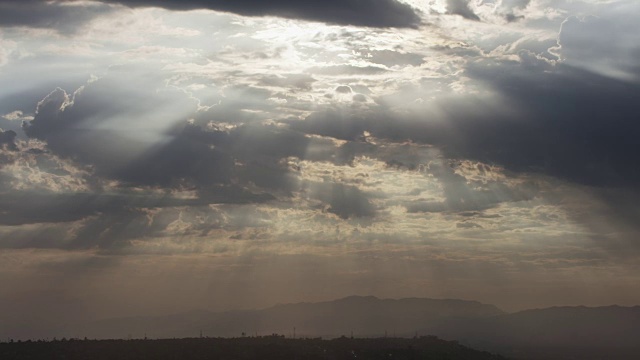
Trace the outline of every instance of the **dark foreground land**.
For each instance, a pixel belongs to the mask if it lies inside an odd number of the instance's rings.
[[[219,338],[197,338],[154,340],[75,340],[40,342],[0,343],[0,360],[42,359],[89,360],[111,359],[198,360],[202,359],[239,360],[250,359],[273,360],[308,360],[377,359],[474,360],[497,360],[506,358],[486,352],[477,351],[454,342],[441,340],[435,337],[423,337],[411,339],[395,338],[360,339],[342,338],[330,340],[314,339],[288,339],[281,336],[270,336],[266,337],[249,337],[229,339]]]

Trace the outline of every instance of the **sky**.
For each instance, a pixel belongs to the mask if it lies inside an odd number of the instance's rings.
[[[279,303],[328,300],[351,295],[372,295],[385,298],[418,297],[469,299],[494,304],[507,311],[562,305],[640,305],[640,164],[640,2],[633,0],[233,0],[132,0],[74,1],[6,0],[0,2],[0,304],[0,335],[19,333],[37,337],[49,325],[114,317],[169,314],[198,309],[215,311],[266,307]]]

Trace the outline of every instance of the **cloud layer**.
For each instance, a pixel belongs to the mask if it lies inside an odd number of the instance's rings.
[[[207,9],[234,13],[246,16],[276,16],[295,19],[299,19],[324,22],[334,24],[379,27],[417,27],[420,23],[420,18],[414,9],[407,5],[396,0],[319,0],[308,1],[280,0],[267,2],[255,0],[226,1],[206,0],[172,1],[138,0],[109,0],[108,2],[117,3],[132,7],[143,6],[152,6],[175,10]]]

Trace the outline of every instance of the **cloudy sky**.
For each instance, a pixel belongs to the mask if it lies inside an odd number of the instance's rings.
[[[640,2],[633,0],[196,0],[176,1],[142,0],[67,1],[11,0],[0,2],[0,316],[0,333],[36,334],[49,324],[122,316],[166,314],[197,309],[257,308],[288,302],[327,300],[355,294],[388,297],[464,298],[495,304],[508,311],[556,305],[640,304],[640,24]]]

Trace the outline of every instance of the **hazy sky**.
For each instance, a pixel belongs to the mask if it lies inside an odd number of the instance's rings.
[[[327,300],[354,294],[393,297],[464,298],[495,304],[507,310],[556,305],[640,304],[640,2],[633,0],[299,0],[73,1],[7,0],[0,2],[0,311],[0,334],[37,329],[51,323],[118,316],[166,314],[199,308],[215,310],[262,307],[284,302]]]

